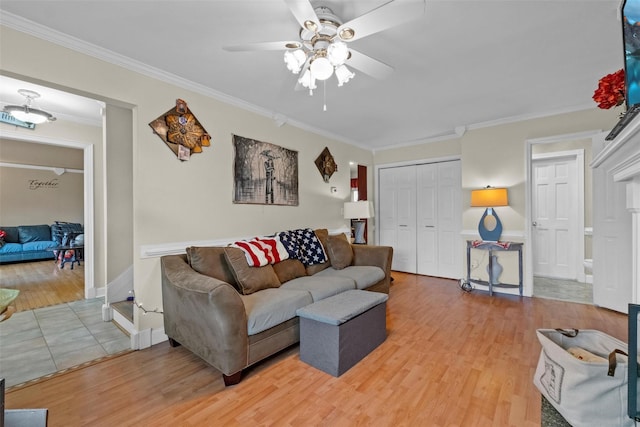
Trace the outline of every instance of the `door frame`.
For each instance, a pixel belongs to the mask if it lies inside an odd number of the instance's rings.
[[[576,273],[576,280],[585,283],[585,274],[583,264],[585,257],[584,219],[585,215],[584,200],[584,149],[571,150],[536,154],[532,154],[532,163],[537,160],[553,160],[568,159],[575,164],[575,180],[577,196],[577,209],[571,212],[576,216],[569,221],[577,224],[572,244],[576,245],[578,249],[574,254],[573,262]],[[531,190],[531,209],[533,217],[533,187],[534,183],[533,168],[530,182]],[[533,250],[533,226],[531,221],[529,224],[532,240],[531,242]],[[533,261],[534,255],[532,249],[532,275],[533,273]]]
[[[83,150],[83,167],[84,171],[83,175],[84,197],[84,231],[85,237],[84,260],[84,288],[85,299],[91,299],[104,295],[99,295],[95,285],[94,262],[94,162],[94,146],[90,143],[63,139],[38,135],[30,135],[23,132],[19,132],[8,130],[0,130],[0,137],[2,138],[31,143],[35,143],[79,149]]]
[[[524,255],[525,267],[524,286],[523,295],[533,295],[533,269],[532,236],[532,158],[532,146],[535,144],[548,144],[583,139],[591,139],[596,135],[602,132],[601,128],[589,131],[559,135],[542,138],[529,139],[525,141],[525,224]],[[578,234],[582,240],[582,248],[580,251],[584,260],[584,208],[583,214],[579,215],[581,223],[578,226],[579,230]],[[582,195],[582,204],[584,207],[584,159],[582,165],[582,189],[580,192]],[[577,271],[581,271],[584,277],[584,269]]]

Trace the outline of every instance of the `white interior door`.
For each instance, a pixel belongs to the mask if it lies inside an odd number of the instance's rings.
[[[417,274],[437,276],[439,271],[438,266],[438,220],[437,216],[438,202],[438,171],[437,164],[425,164],[417,166]]]
[[[576,157],[563,157],[561,158],[533,158],[533,189],[532,193],[533,245],[533,273],[537,276],[559,278],[573,280],[577,280],[577,256],[576,237],[578,232],[577,228],[578,200],[576,181]]]
[[[379,169],[379,210],[380,244],[394,247],[394,253],[392,265],[392,270],[414,273],[416,272],[416,169],[414,166]]]
[[[427,164],[417,166],[417,270],[419,274],[451,278],[461,278],[462,260],[462,248],[460,235],[461,229],[461,170],[460,161],[446,162]]]
[[[461,178],[461,161],[438,163],[438,208],[437,213],[438,225],[437,229],[438,255],[438,276],[450,278],[461,278],[463,271],[463,248],[460,234],[462,230],[462,216],[461,201],[462,197]]]

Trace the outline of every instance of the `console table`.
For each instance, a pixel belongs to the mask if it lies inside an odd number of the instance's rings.
[[[476,283],[488,286],[489,294],[493,295],[493,287],[506,288],[518,288],[520,297],[523,295],[523,264],[522,253],[523,243],[505,242],[495,242],[468,240],[466,253],[467,261],[467,283],[471,283],[471,250],[473,249],[489,251],[489,281],[473,280]],[[519,277],[519,284],[495,283],[492,277],[493,271],[493,252],[502,252],[505,251],[518,251]]]

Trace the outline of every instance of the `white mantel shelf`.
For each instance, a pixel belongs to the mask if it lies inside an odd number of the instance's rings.
[[[595,156],[590,165],[593,169],[600,166],[606,161],[614,157],[625,157],[616,165],[615,169],[620,171],[620,179],[616,179],[616,181],[628,180],[640,174],[640,169],[634,174],[629,172],[627,173],[621,173],[626,170],[637,168],[640,163],[640,142],[635,137],[640,131],[640,115],[638,115],[619,133],[615,139],[607,143],[602,151]],[[628,151],[630,155],[619,156],[627,153]]]

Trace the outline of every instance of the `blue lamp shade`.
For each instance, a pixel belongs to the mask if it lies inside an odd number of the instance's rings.
[[[487,207],[480,220],[478,229],[480,236],[483,241],[498,241],[502,232],[502,223],[493,209],[495,206],[508,206],[508,196],[506,188],[499,188],[488,187],[478,190],[472,190],[471,195],[471,207]]]

